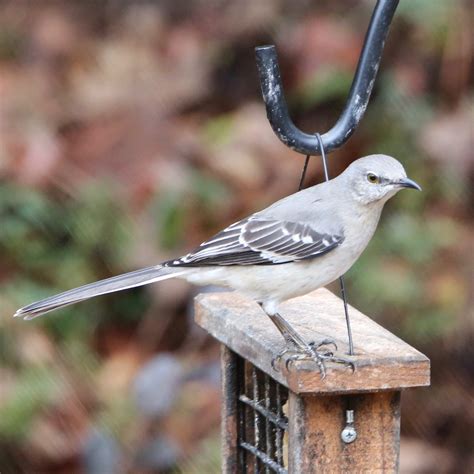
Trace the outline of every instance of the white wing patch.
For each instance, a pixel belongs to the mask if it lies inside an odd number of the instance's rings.
[[[247,265],[278,264],[313,258],[324,254],[336,247],[344,240],[342,231],[336,234],[330,234],[317,231],[309,224],[260,218],[257,216],[253,216],[248,219],[234,223],[207,241],[203,243],[194,251],[177,260],[168,262],[167,265],[172,266],[232,265]]]

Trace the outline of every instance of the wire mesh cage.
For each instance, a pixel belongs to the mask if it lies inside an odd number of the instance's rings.
[[[287,441],[288,419],[285,413],[286,405],[288,398],[288,389],[280,384],[249,362],[234,354],[236,369],[238,396],[237,416],[238,420],[238,462],[239,472],[246,473],[270,473],[275,472],[280,474],[287,473]]]

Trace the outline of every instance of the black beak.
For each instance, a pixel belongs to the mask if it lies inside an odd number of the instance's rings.
[[[422,188],[414,181],[408,178],[404,178],[394,183],[396,185],[403,188],[408,188],[415,189],[422,192]]]

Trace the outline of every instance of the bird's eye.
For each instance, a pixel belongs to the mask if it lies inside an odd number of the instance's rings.
[[[379,181],[379,180],[378,176],[373,173],[368,173],[367,176],[368,181],[371,183],[378,183]]]

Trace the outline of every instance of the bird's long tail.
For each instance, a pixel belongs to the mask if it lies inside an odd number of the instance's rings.
[[[97,296],[136,287],[155,282],[182,275],[190,271],[158,265],[149,267],[92,283],[55,295],[31,304],[20,309],[15,313],[14,317],[22,317],[28,320],[32,319],[59,308],[72,304]]]

